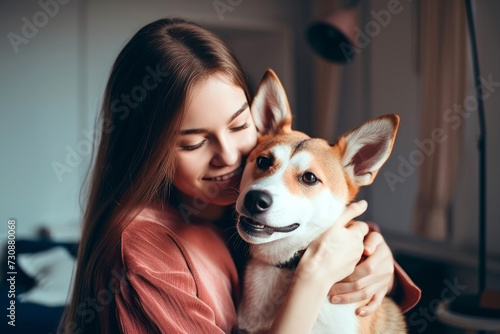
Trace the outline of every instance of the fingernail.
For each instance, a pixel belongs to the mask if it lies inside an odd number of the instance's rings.
[[[361,316],[365,316],[366,315],[366,311],[365,310],[361,310],[358,315]]]
[[[371,254],[373,250],[372,249],[371,247],[365,247],[366,253],[367,251],[370,255]]]
[[[337,296],[335,296],[331,298],[331,303],[339,303],[341,300],[341,298]]]

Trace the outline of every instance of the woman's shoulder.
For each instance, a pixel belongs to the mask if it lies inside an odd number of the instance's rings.
[[[178,209],[171,205],[166,203],[156,202],[141,208],[139,212],[135,216],[132,221],[128,223],[121,236],[126,236],[138,234],[144,237],[156,233],[173,235],[171,234],[180,234],[189,224],[183,219],[183,215]]]
[[[220,231],[212,222],[199,219],[192,219],[186,222],[181,212],[174,207],[163,204],[155,204],[142,209],[121,233],[121,249],[123,265],[127,268],[142,266],[147,262],[155,266],[160,265],[174,266],[181,265],[188,270],[192,267],[193,256],[198,257],[203,253],[217,250],[219,255],[228,250],[225,240]]]
[[[138,213],[130,223],[126,229],[136,229],[141,227],[136,226],[146,222],[156,224],[162,227],[168,227],[172,228],[181,223],[182,223],[182,216],[180,212],[174,207],[168,204],[162,203],[153,203],[143,207],[142,207]]]
[[[121,238],[121,251],[123,264],[127,270],[146,265],[152,269],[156,267],[165,265],[177,267],[176,269],[186,268],[186,253],[182,244],[175,232],[177,225],[181,224],[176,214],[155,206],[150,206],[143,209],[127,226],[122,233]]]

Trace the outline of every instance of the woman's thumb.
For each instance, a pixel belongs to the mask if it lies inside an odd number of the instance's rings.
[[[366,200],[360,200],[360,201],[349,204],[344,211],[339,219],[340,224],[343,226],[347,225],[351,220],[357,217],[366,211],[368,204]]]

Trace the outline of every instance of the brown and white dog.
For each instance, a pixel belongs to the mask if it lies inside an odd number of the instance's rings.
[[[251,107],[252,114],[261,136],[256,147],[248,157],[242,177],[236,209],[240,215],[237,228],[242,238],[249,243],[251,256],[245,272],[243,298],[238,311],[239,330],[245,333],[266,333],[270,327],[289,287],[299,256],[311,242],[332,225],[358,193],[359,188],[372,183],[378,171],[391,153],[399,123],[399,117],[395,115],[385,115],[369,121],[345,134],[333,146],[323,139],[311,138],[305,134],[291,129],[292,119],[290,107],[284,90],[277,76],[272,70],[268,70],[263,78]],[[331,304],[326,297],[311,333],[336,333],[340,334],[361,333],[406,333],[406,324],[399,308],[392,300],[386,297],[377,312],[367,317],[357,317],[354,310],[362,303],[344,304]]]

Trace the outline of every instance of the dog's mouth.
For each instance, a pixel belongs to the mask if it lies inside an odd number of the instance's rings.
[[[271,235],[276,232],[284,233],[288,233],[294,231],[301,225],[297,223],[282,227],[273,227],[266,225],[260,223],[248,217],[244,216],[240,216],[238,224],[245,232],[252,235],[264,233],[268,235]]]

